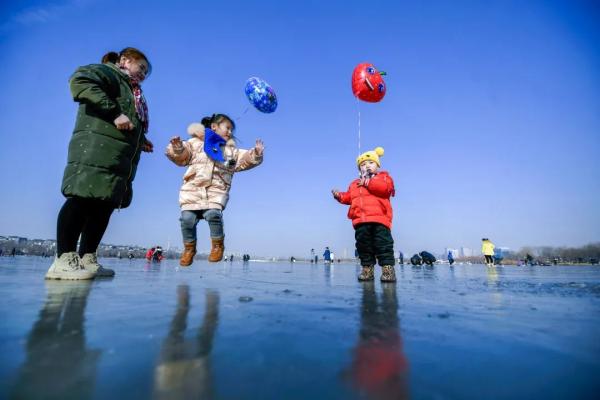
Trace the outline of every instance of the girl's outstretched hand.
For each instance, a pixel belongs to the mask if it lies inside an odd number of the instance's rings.
[[[257,139],[256,142],[255,147],[256,155],[258,156],[262,156],[264,149],[264,143],[261,139]]]
[[[335,189],[334,189],[331,191],[334,198],[335,199],[337,200],[339,196],[339,190]]]
[[[174,149],[181,149],[183,146],[181,139],[179,136],[175,136],[170,139],[170,143]]]

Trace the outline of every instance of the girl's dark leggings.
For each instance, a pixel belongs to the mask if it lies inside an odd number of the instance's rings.
[[[64,253],[77,251],[77,241],[81,237],[79,249],[79,256],[89,253],[95,253],[106,230],[111,215],[114,210],[114,206],[110,203],[102,200],[76,197],[68,197],[58,214],[57,229],[57,256],[59,257]]]

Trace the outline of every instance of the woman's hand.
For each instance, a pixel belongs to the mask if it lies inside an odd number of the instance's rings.
[[[255,146],[255,151],[257,156],[262,156],[264,151],[264,144],[262,140],[257,138]]]
[[[120,130],[132,130],[134,129],[134,125],[126,115],[122,114],[121,113],[114,121],[115,126]]]
[[[145,143],[142,146],[142,151],[150,153],[154,152],[153,151],[153,144],[150,140],[146,139]]]

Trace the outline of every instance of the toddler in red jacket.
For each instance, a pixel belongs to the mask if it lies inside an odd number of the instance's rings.
[[[380,166],[380,158],[384,153],[384,148],[378,147],[374,150],[363,153],[356,159],[360,175],[358,179],[353,181],[346,192],[339,192],[336,188],[332,190],[333,197],[340,203],[350,205],[348,217],[352,222],[355,232],[356,246],[362,267],[361,273],[358,277],[358,281],[369,281],[374,279],[374,267],[377,261],[382,268],[381,282],[396,282],[394,267],[395,262],[391,229],[393,213],[390,200],[395,193],[393,179],[387,172],[379,170]]]

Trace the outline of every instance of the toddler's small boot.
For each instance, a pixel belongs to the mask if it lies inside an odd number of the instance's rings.
[[[82,267],[79,255],[75,252],[68,252],[63,254],[59,257],[56,257],[53,263],[50,267],[45,277],[47,279],[78,280],[86,280],[95,278],[95,273],[86,270]]]
[[[112,277],[115,275],[115,271],[111,269],[104,267],[97,262],[97,255],[94,253],[83,254],[83,256],[81,259],[81,264],[84,269],[91,272],[95,274],[96,277]]]
[[[362,270],[358,278],[359,281],[370,281],[374,280],[374,266],[362,266]]]
[[[396,279],[394,267],[391,265],[384,265],[386,266],[382,266],[382,272],[381,279],[380,277],[381,282],[396,282]]]
[[[196,254],[196,241],[191,241],[193,242],[184,242],[184,250],[181,255],[180,261],[180,265],[185,267],[190,266],[193,262],[194,257]]]
[[[210,255],[209,253],[208,261],[211,262],[217,262],[222,260],[224,251],[224,237],[220,237],[222,238],[211,238],[212,245]]]

